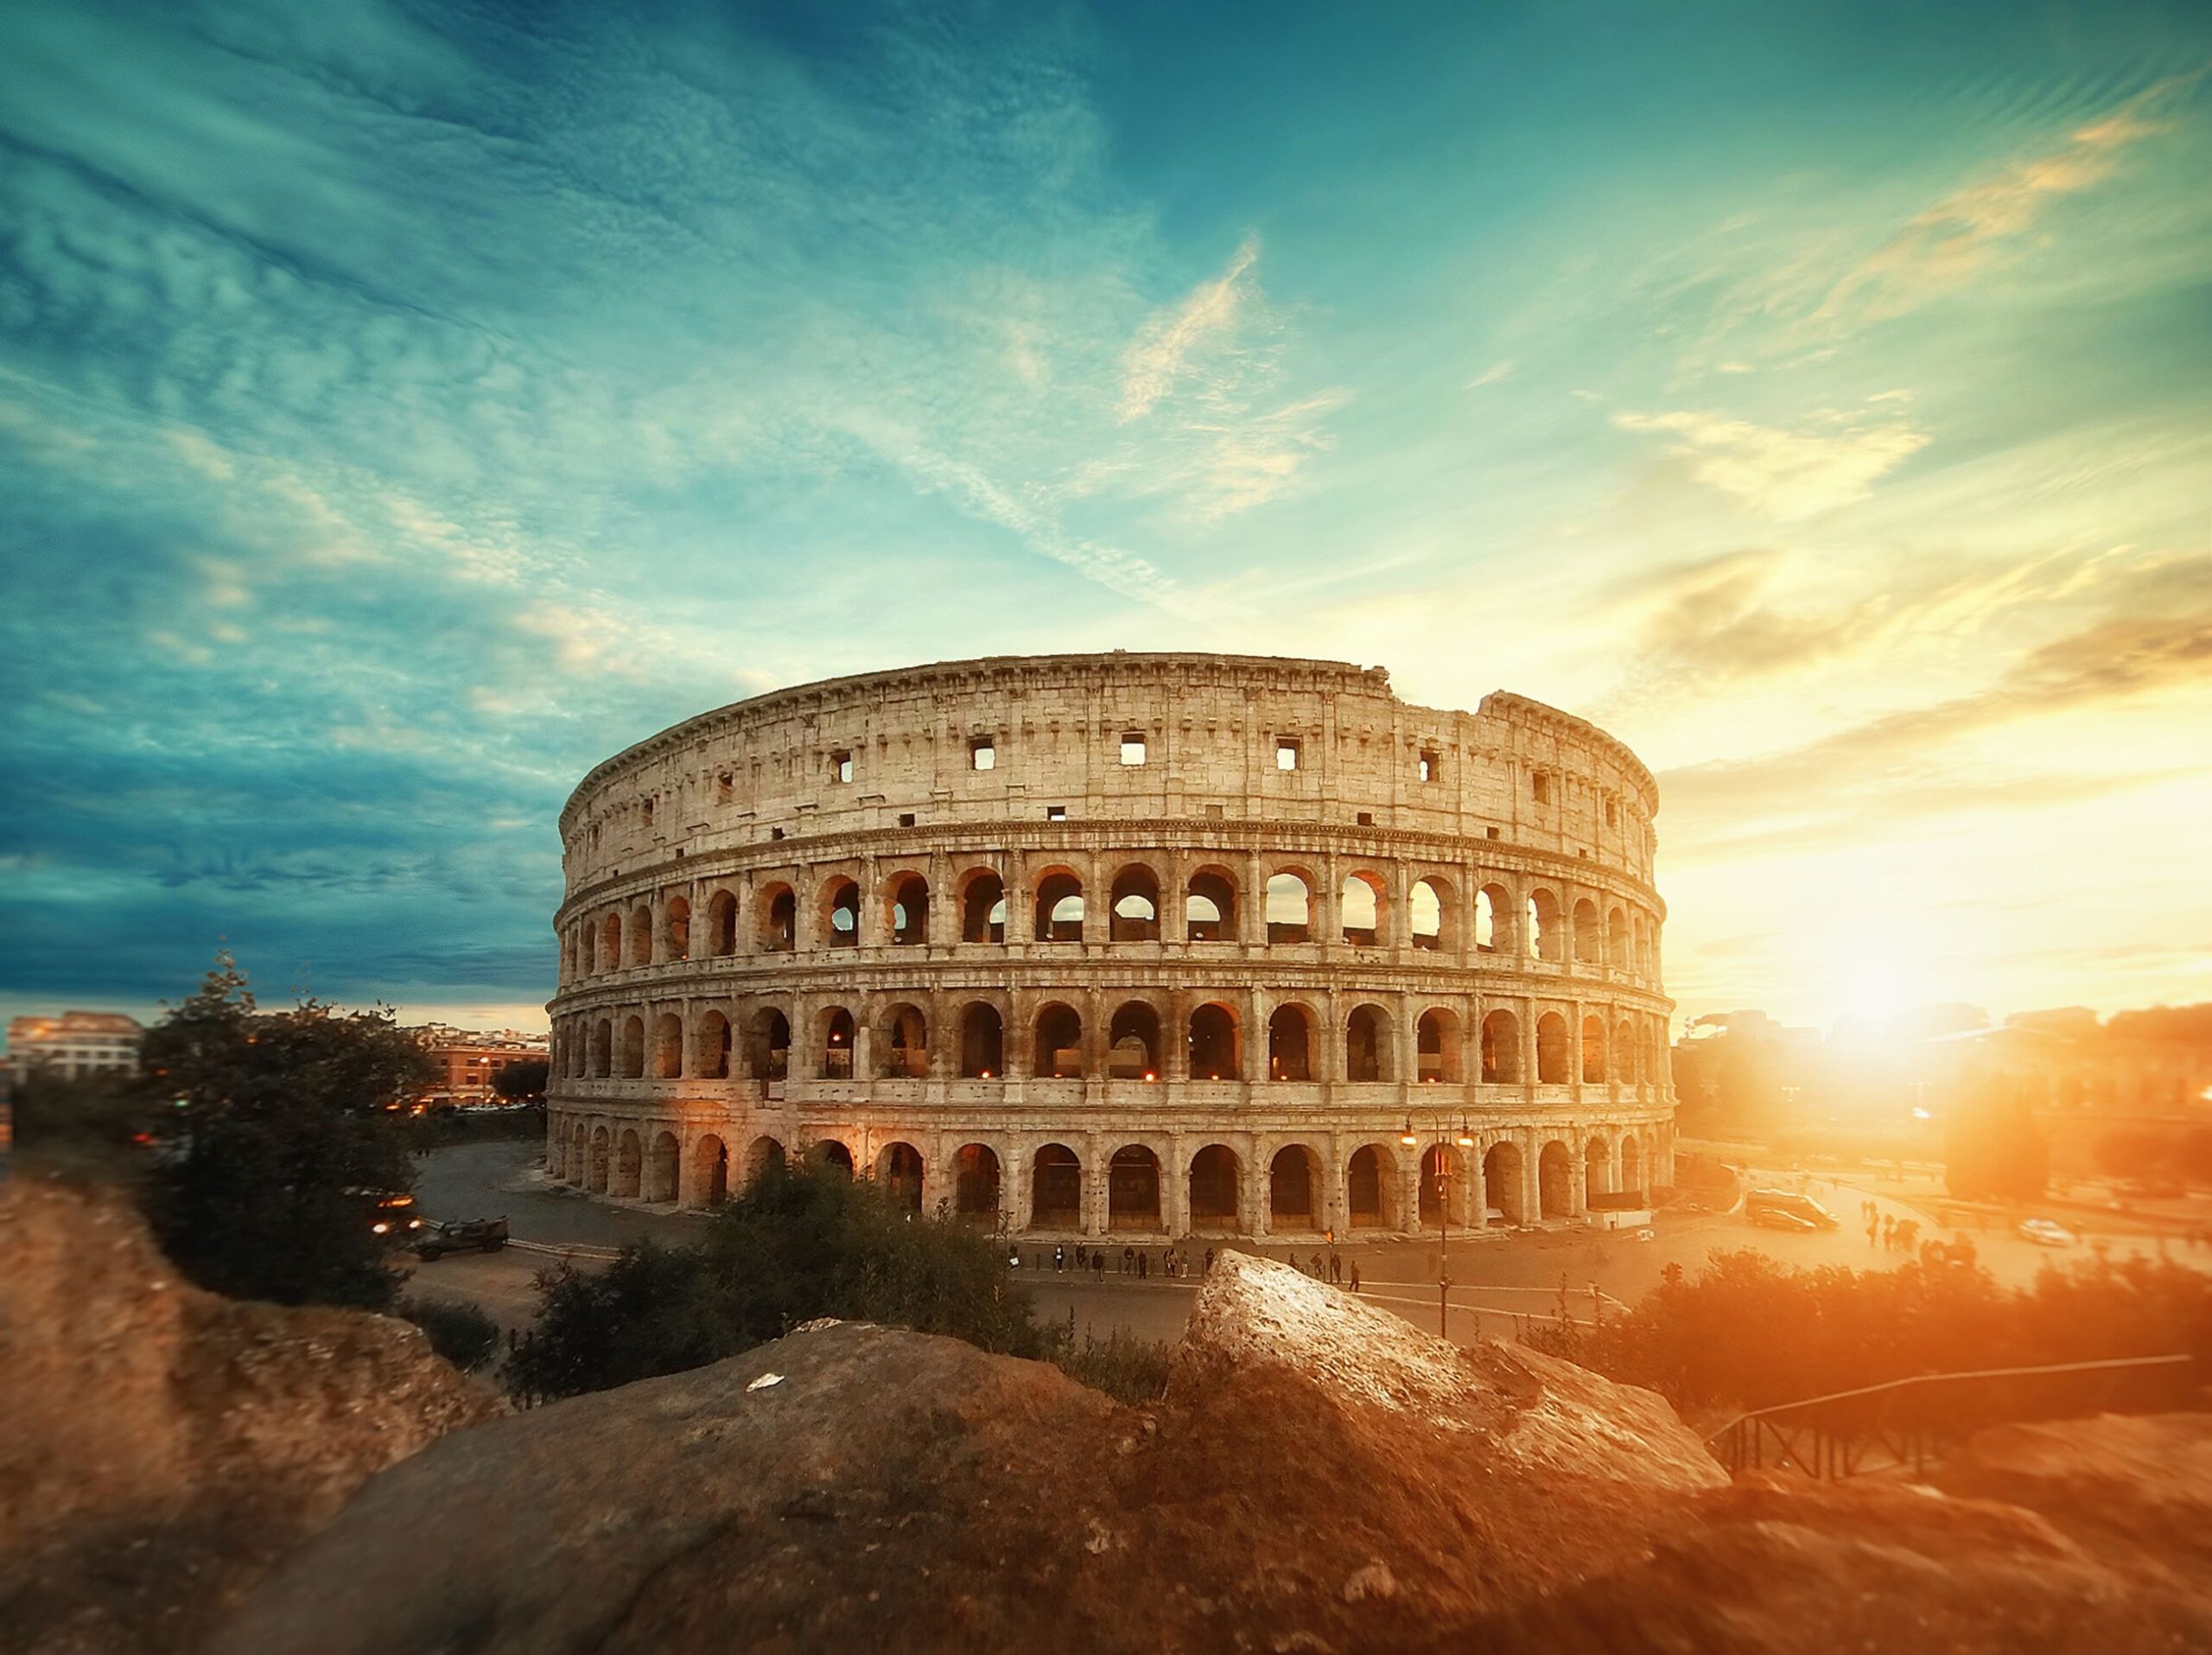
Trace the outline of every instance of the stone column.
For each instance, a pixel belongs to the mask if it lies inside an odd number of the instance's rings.
[[[1264,1238],[1272,1232],[1268,1187],[1263,1156],[1256,1139],[1248,1145],[1248,1154],[1242,1170],[1241,1218],[1248,1232],[1255,1238]]]
[[[1399,1145],[1399,1208],[1397,1215],[1399,1229],[1407,1233],[1418,1232],[1421,1224],[1421,1163],[1425,1145],[1418,1143],[1412,1149]]]
[[[1102,858],[1095,854],[1077,860],[1084,884],[1081,940],[1087,948],[1106,944],[1110,936],[1111,917],[1110,875],[1102,875]]]
[[[1161,1032],[1161,1072],[1164,1080],[1171,1088],[1188,1083],[1190,1078],[1188,1024],[1195,997],[1191,990],[1179,987],[1169,993],[1167,1013],[1163,1018]]]
[[[1240,940],[1248,948],[1264,946],[1267,938],[1267,902],[1265,863],[1261,856],[1255,853],[1244,856],[1244,888],[1241,894],[1237,929]]]

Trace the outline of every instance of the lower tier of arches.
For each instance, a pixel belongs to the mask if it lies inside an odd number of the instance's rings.
[[[1278,1130],[1089,1126],[1078,1130],[827,1118],[775,1109],[706,1117],[563,1107],[556,1099],[549,1115],[546,1166],[549,1176],[594,1194],[677,1207],[711,1208],[731,1198],[768,1166],[800,1157],[882,1182],[913,1209],[1007,1234],[1152,1237],[1396,1234],[1579,1219],[1594,1210],[1637,1207],[1674,1180],[1671,1110],[1591,1120],[1284,1123]]]

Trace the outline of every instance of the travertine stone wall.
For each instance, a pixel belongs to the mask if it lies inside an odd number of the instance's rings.
[[[1382,671],[1316,660],[1122,652],[950,663],[786,689],[686,721],[597,767],[567,805],[548,1163],[560,1177],[622,1197],[711,1204],[772,1155],[823,1155],[898,1184],[908,1199],[1015,1232],[1308,1235],[1574,1216],[1597,1198],[1671,1182],[1671,1106],[1649,772],[1623,745],[1580,719],[1502,692],[1470,714],[1400,703]]]

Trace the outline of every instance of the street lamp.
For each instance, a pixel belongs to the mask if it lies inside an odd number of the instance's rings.
[[[1437,1201],[1440,1225],[1439,1273],[1440,1299],[1440,1337],[1448,1340],[1449,1290],[1452,1283],[1448,1270],[1449,1214],[1452,1169],[1440,1155],[1436,1174]],[[1465,1114],[1453,1143],[1463,1150],[1471,1150],[1476,1143]],[[1417,1147],[1419,1140],[1408,1114],[1401,1136],[1401,1143],[1409,1148]],[[1443,1134],[1440,1117],[1439,1135]]]

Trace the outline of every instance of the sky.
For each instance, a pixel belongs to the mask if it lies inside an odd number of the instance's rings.
[[[1657,773],[1666,977],[1683,1017],[1749,1005],[1807,1023],[1929,1001],[2111,1009],[2212,996],[2212,15],[2201,5],[1065,5],[0,3],[0,1013],[174,1001],[227,945],[258,985],[491,1026],[541,1027],[553,982],[558,807],[591,764],[680,717],[784,684],[934,659],[1125,647],[1306,654],[1387,666],[1407,699],[1465,708],[1505,687],[1595,720]]]

